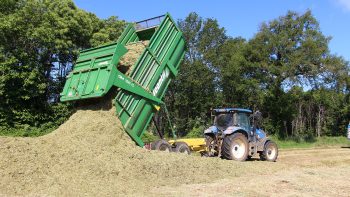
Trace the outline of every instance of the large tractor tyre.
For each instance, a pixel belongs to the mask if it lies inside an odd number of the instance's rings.
[[[267,160],[265,161],[275,162],[277,160],[278,154],[278,148],[276,143],[272,141],[267,141],[264,146],[264,148],[263,152],[260,153],[260,159],[264,161]]]
[[[248,158],[249,146],[248,140],[245,135],[244,135],[241,133],[234,133],[236,134],[229,135],[224,137],[222,147],[222,156],[227,159],[232,160],[240,161],[244,161]]]
[[[152,143],[151,145],[151,149],[154,150],[162,151],[171,152],[172,150],[171,146],[166,140],[160,139],[162,140],[158,140]]]
[[[175,146],[173,149],[174,152],[188,154],[186,155],[190,155],[191,152],[189,146],[188,147],[187,143],[183,142],[177,142],[174,144]]]

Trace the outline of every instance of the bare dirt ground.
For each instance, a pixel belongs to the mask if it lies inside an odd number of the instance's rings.
[[[340,147],[338,148],[298,149],[292,150],[281,150],[279,158],[277,162],[273,163],[258,161],[249,161],[242,163],[244,169],[239,170],[241,174],[238,176],[234,176],[213,181],[209,183],[191,184],[185,184],[175,187],[170,186],[153,189],[151,195],[170,196],[350,196],[350,147]],[[232,169],[232,174],[237,170]],[[252,163],[260,164],[255,166]]]

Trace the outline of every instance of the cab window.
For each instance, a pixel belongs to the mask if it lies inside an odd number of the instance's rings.
[[[245,113],[237,113],[236,118],[237,116],[237,122],[239,126],[247,130],[251,129],[250,128],[250,123],[248,115]]]

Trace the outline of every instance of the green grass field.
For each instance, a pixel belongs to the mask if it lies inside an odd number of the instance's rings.
[[[271,137],[271,139],[275,141],[280,149],[284,149],[301,148],[310,148],[325,147],[344,146],[350,147],[350,140],[349,140],[345,137],[341,137],[343,136],[339,137],[326,137],[314,138],[314,140],[310,142],[306,141],[286,140],[280,140],[275,137]]]
[[[51,127],[43,126],[39,128],[27,126],[28,127],[14,128],[1,128],[0,126],[0,136],[17,137],[37,137],[48,134],[49,133],[56,129],[56,127]]]

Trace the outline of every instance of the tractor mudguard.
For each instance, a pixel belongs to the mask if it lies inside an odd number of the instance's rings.
[[[264,151],[265,144],[270,141],[272,141],[270,139],[266,138],[265,138],[260,141],[258,141],[256,145],[257,145],[257,151]]]
[[[255,132],[257,136],[258,140],[266,138],[266,133],[261,129],[257,128]]]
[[[211,133],[215,134],[219,131],[218,130],[216,126],[211,126],[203,132],[205,133],[203,134],[210,134]]]
[[[244,128],[235,126],[231,126],[229,127],[225,130],[224,130],[223,134],[225,135],[229,135],[239,130],[242,131],[243,131],[248,134],[247,131],[244,130]]]

